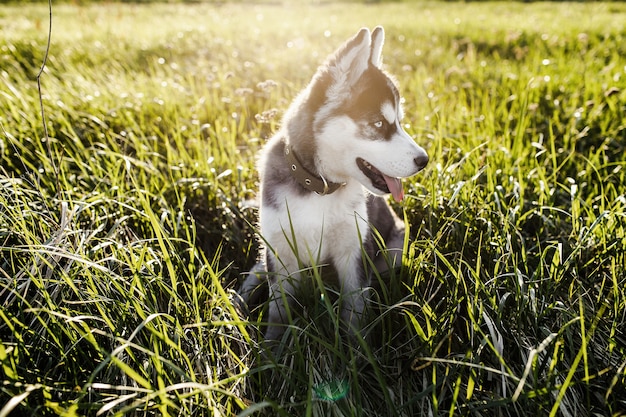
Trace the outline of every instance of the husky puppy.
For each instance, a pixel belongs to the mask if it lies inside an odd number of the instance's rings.
[[[277,340],[283,335],[287,321],[286,303],[291,305],[303,269],[309,266],[327,264],[336,270],[341,292],[341,320],[350,332],[358,331],[366,303],[365,289],[370,283],[363,256],[364,251],[380,272],[400,264],[404,237],[404,224],[393,212],[382,196],[390,194],[399,202],[404,196],[400,179],[414,175],[428,163],[428,155],[402,128],[401,121],[403,114],[399,92],[392,78],[382,70],[381,53],[384,41],[383,27],[377,27],[371,32],[364,28],[346,42],[319,68],[309,84],[292,103],[284,116],[281,129],[271,138],[262,151],[258,166],[260,177],[260,234],[264,245],[259,262],[248,275],[239,292],[243,302],[247,302],[252,290],[265,278],[269,283],[269,325],[265,334],[265,340]],[[378,249],[372,232],[374,228],[383,239],[388,254]]]

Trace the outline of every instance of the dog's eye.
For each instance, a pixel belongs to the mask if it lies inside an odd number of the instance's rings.
[[[382,120],[380,120],[375,122],[374,123],[374,127],[378,128],[382,128],[384,123]]]

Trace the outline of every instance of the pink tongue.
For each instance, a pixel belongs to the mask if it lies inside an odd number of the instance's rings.
[[[404,195],[401,180],[398,178],[389,177],[385,175],[383,175],[385,181],[394,199],[398,202],[402,201]]]

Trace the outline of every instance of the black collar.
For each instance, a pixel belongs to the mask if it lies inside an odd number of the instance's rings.
[[[340,183],[328,182],[323,176],[314,174],[308,171],[302,164],[290,144],[285,144],[284,153],[286,159],[290,165],[290,170],[296,181],[306,189],[314,192],[320,195],[327,195],[336,191],[341,187],[345,185],[345,183]]]

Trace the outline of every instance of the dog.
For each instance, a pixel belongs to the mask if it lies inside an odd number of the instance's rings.
[[[391,194],[397,202],[404,198],[401,179],[412,176],[424,168],[428,161],[428,155],[405,131],[401,124],[403,113],[399,91],[394,79],[382,69],[383,27],[377,27],[371,32],[365,27],[346,42],[320,66],[309,84],[294,100],[284,115],[281,127],[262,149],[258,163],[260,183],[259,232],[263,245],[258,263],[249,273],[239,291],[242,302],[246,305],[253,290],[265,280],[269,283],[268,327],[264,335],[265,340],[279,340],[282,336],[288,321],[287,308],[293,306],[295,293],[303,270],[315,263],[333,266],[337,275],[341,297],[340,320],[351,334],[360,330],[363,314],[367,303],[366,290],[370,283],[366,255],[380,273],[400,265],[405,233],[404,223],[393,211],[383,196]],[[377,248],[376,236],[383,239],[386,250]]]

